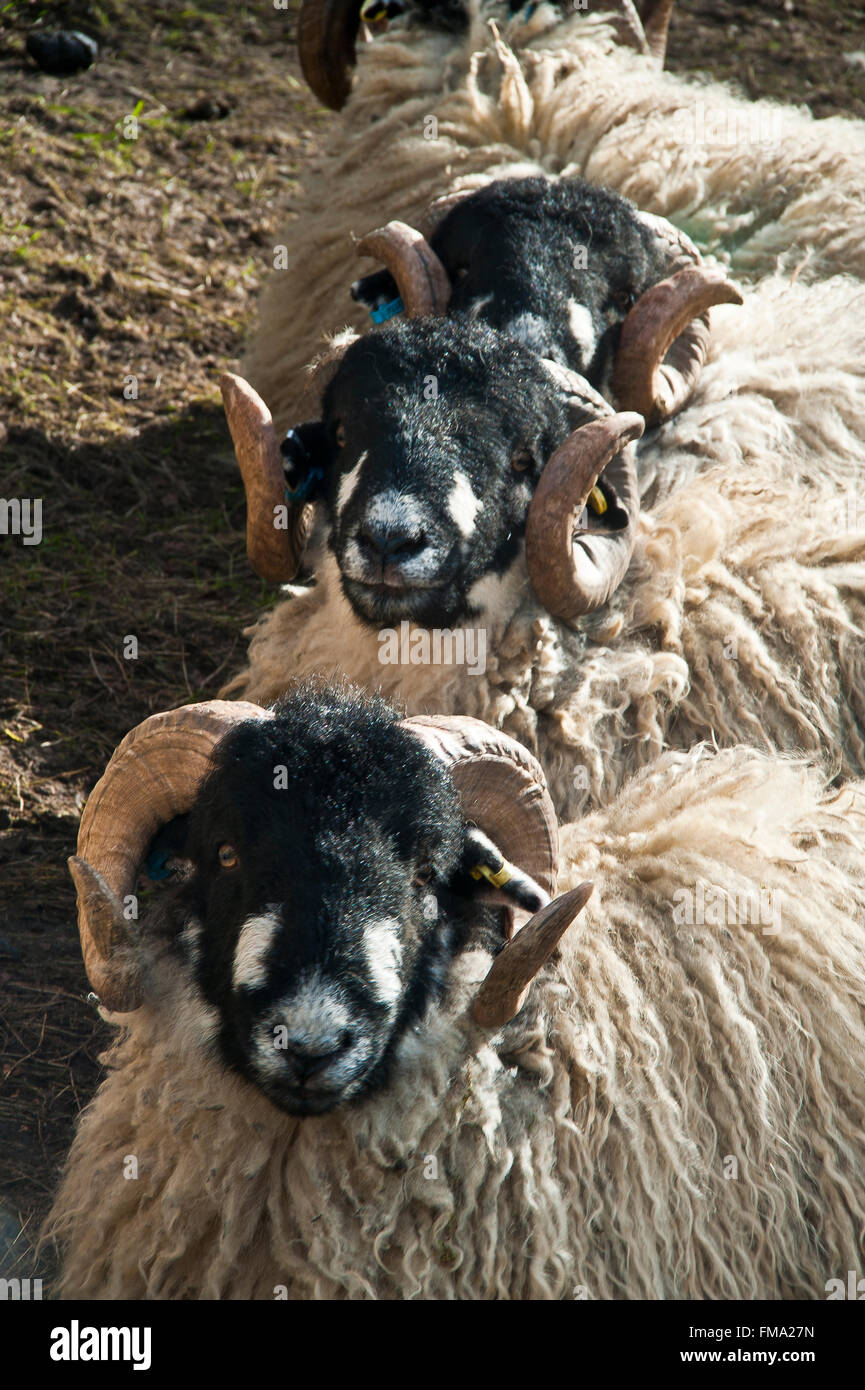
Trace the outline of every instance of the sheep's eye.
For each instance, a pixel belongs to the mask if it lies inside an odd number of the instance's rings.
[[[461,266],[456,269],[454,273],[454,278],[458,280],[465,280],[469,274],[469,268],[466,266]]]
[[[520,472],[524,472],[530,469],[533,461],[530,453],[526,451],[521,451],[513,456],[511,463],[515,471]]]
[[[424,886],[429,884],[433,876],[433,866],[431,861],[425,860],[420,863],[415,874],[414,883],[418,886]]]
[[[620,289],[613,294],[614,301],[621,310],[630,310],[635,301],[635,294],[629,289]]]
[[[339,448],[344,448],[346,441],[346,432],[344,426],[341,424],[336,427],[335,436],[336,443]]]
[[[226,843],[219,847],[218,856],[220,867],[227,869],[232,869],[237,867],[239,863],[239,857],[234,847],[230,844]]]

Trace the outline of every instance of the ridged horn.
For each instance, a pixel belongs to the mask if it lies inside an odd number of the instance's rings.
[[[628,446],[644,432],[644,421],[639,414],[625,412],[593,421],[574,430],[546,464],[529,508],[525,540],[528,574],[536,595],[550,614],[570,622],[606,603],[624,577],[633,551],[639,496],[633,454]],[[576,528],[594,485],[604,473],[602,489],[607,506],[604,524],[592,529]]]
[[[150,716],[124,737],[88,798],[80,824],[76,854],[67,861],[77,890],[80,941],[87,975],[102,1004],[112,1011],[131,1012],[141,1003],[141,982],[132,923],[124,913],[124,900],[132,894],[148,847],[158,830],[171,819],[190,810],[216,744],[231,727],[246,719],[268,717],[260,707],[244,702],[211,701]]]
[[[501,1028],[519,1012],[531,983],[558,945],[565,933],[585,906],[593,890],[592,882],[584,882],[576,888],[562,895],[533,915],[505,946],[495,959],[475,998],[472,1011],[474,1019],[480,1025],[489,1028]]]
[[[297,574],[310,528],[312,508],[302,503],[291,504],[287,501],[283,462],[269,409],[255,391],[243,378],[231,373],[225,373],[219,378],[224,407],[244,485],[247,507],[246,546],[252,568],[263,578],[274,583],[291,582]],[[288,515],[286,528],[277,527],[276,520]]]
[[[741,293],[720,269],[692,264],[650,288],[632,308],[623,324],[613,375],[613,393],[618,405],[641,412],[650,424],[660,423],[680,410],[692,394],[708,354],[709,330],[707,311],[712,305],[743,302]]]
[[[357,243],[356,254],[376,259],[390,272],[396,282],[407,316],[411,318],[427,315],[442,315],[446,310],[451,296],[451,286],[446,272],[439,258],[419,231],[400,221],[391,221],[386,225],[367,234]]]
[[[537,881],[550,895],[554,893],[558,858],[558,827],[555,813],[541,766],[528,750],[508,735],[473,718],[462,716],[414,716],[403,721],[403,727],[410,730],[447,766],[459,796],[462,812],[495,842],[506,859]],[[512,936],[495,959],[476,996],[471,1012],[477,1024],[497,1029],[512,1019],[522,1006],[528,988],[590,896],[594,885],[586,883],[546,905]]]
[[[640,212],[638,216],[661,251],[667,264],[668,276],[647,290],[633,306],[623,324],[613,372],[612,392],[619,409],[640,411],[649,424],[659,424],[683,407],[693,392],[708,353],[709,337],[708,308],[720,303],[742,304],[742,293],[720,268],[703,267],[699,250],[682,231],[662,217]]]
[[[297,23],[297,43],[300,62],[304,77],[313,92],[326,107],[337,111],[344,106],[351,88],[351,72],[356,60],[356,42],[363,0],[303,0]]]
[[[558,859],[558,823],[542,769],[532,754],[512,737],[470,716],[411,716],[402,724],[446,765],[455,784],[464,817],[474,823],[496,843],[504,857],[534,879],[550,895],[554,894]]]

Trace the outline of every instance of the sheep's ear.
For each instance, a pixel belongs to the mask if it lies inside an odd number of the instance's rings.
[[[396,281],[389,270],[381,270],[356,280],[351,286],[350,292],[352,299],[366,307],[375,322],[382,322],[402,311],[403,307]]]
[[[302,424],[289,430],[280,446],[284,470],[287,491],[293,501],[314,501],[320,492],[330,454],[325,426],[321,420]]]
[[[489,900],[523,908],[533,913],[546,906],[550,900],[549,896],[538,882],[504,857],[496,844],[475,825],[469,823],[466,827],[462,866],[462,870],[472,881],[476,891]]]

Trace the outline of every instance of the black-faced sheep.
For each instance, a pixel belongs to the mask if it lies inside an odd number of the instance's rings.
[[[689,453],[660,443],[669,427],[686,436],[692,405],[656,435],[656,451],[642,454],[643,485],[663,498],[641,515],[632,444],[641,427],[634,415],[615,415],[585,381],[482,323],[455,318],[425,318],[385,326],[347,348],[324,393],[321,419],[296,430],[286,446],[301,502],[286,502],[281,456],[263,404],[229,378],[225,394],[244,474],[259,481],[248,524],[249,552],[262,572],[288,581],[298,569],[314,478],[320,522],[313,588],[297,587],[254,630],[248,668],[223,692],[267,703],[297,675],[340,674],[404,702],[411,712],[469,713],[508,730],[542,759],[559,815],[569,818],[610,797],[632,771],[668,745],[684,748],[704,738],[818,755],[831,775],[864,772],[865,532],[830,476],[799,476],[790,461],[797,444],[743,401],[714,403],[720,422],[730,418],[749,446],[743,462],[720,427],[706,431]],[[603,465],[601,510],[589,509],[572,545],[572,531]],[[436,656],[428,629],[447,634],[453,654]],[[469,638],[484,649],[481,660],[466,661]],[[663,497],[673,468],[682,475]],[[273,527],[280,512],[289,530]]]
[[[306,688],[273,713],[219,702],[152,717],[124,740],[86,806],[74,868],[83,948],[92,985],[123,1031],[109,1058],[109,1073],[80,1122],[50,1223],[65,1248],[63,1295],[102,1298],[821,1298],[830,1279],[861,1266],[865,1195],[860,1152],[865,1110],[865,792],[854,786],[825,800],[813,771],[745,750],[665,755],[606,810],[562,831],[560,896],[555,898],[556,826],[540,770],[522,747],[472,721],[405,720],[363,697]],[[139,923],[127,921],[141,864],[170,850],[187,866],[177,882],[143,904]],[[509,912],[535,912],[507,943]]]
[[[413,229],[397,221],[363,238],[357,248],[359,254],[377,254],[389,268],[354,283],[351,296],[368,306],[376,322],[403,303],[410,316],[447,312],[450,317],[484,322],[527,346],[534,354],[578,373],[623,409],[636,409],[653,425],[681,410],[693,391],[706,356],[709,338],[708,308],[721,303],[742,303],[741,294],[719,269],[704,265],[694,244],[666,220],[643,214],[619,194],[578,181],[535,178],[496,180],[477,192],[445,200],[429,242]]]
[[[761,376],[772,406],[783,419],[804,418],[805,374],[826,374],[829,363],[856,374],[861,391],[862,309],[851,310],[852,285],[832,280],[816,308],[805,293],[805,281],[841,275],[865,276],[865,135],[862,122],[835,117],[818,121],[790,106],[745,100],[719,84],[663,72],[651,55],[635,51],[616,16],[542,4],[510,14],[506,3],[466,0],[467,26],[458,34],[431,30],[416,12],[360,48],[345,115],[334,124],[320,161],[306,178],[301,215],[282,239],[288,259],[264,287],[257,329],[243,371],[269,404],[281,429],[303,414],[302,376],[324,333],[346,321],[341,298],[354,273],[349,232],[359,237],[380,224],[383,205],[390,216],[417,226],[436,195],[506,176],[531,173],[583,178],[619,190],[646,211],[673,219],[701,248],[728,262],[737,277],[774,277],[780,260],[786,269],[761,289],[752,347],[738,364]],[[345,41],[314,22],[318,10],[352,42],[358,7],[309,2],[310,26],[300,50],[320,94],[336,105],[323,86],[328,71],[345,94]],[[781,347],[790,331],[800,341],[786,364]],[[738,323],[729,336],[734,345],[744,342]],[[498,18],[502,33],[490,35],[489,17]],[[811,322],[814,336],[798,333],[801,322]],[[820,404],[809,400],[810,414],[819,416]],[[357,310],[350,322],[364,326]]]

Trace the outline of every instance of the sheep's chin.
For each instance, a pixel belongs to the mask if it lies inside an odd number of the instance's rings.
[[[445,628],[459,622],[468,615],[468,607],[464,598],[449,584],[426,587],[389,588],[381,585],[369,585],[342,575],[343,591],[357,618],[366,625],[377,629],[409,621],[427,628]]]
[[[383,1082],[375,1080],[380,1069],[377,1063],[350,1079],[343,1087],[318,1091],[281,1084],[275,1080],[255,1077],[253,1083],[278,1110],[298,1118],[319,1116],[333,1112],[365,1096],[372,1090],[379,1089]]]

